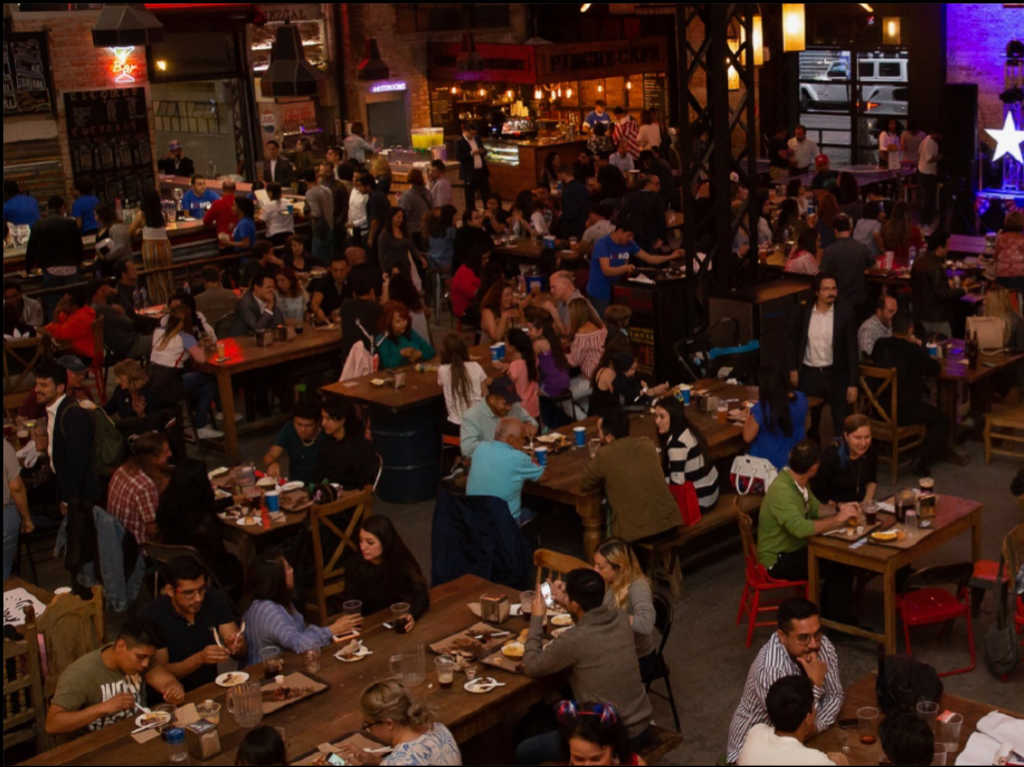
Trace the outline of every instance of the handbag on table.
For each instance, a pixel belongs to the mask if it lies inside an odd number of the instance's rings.
[[[744,454],[735,457],[730,470],[730,483],[737,493],[742,496],[750,494],[763,495],[775,479],[778,473],[773,464],[767,459]]]

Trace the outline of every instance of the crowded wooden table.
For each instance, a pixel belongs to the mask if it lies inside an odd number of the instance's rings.
[[[230,461],[237,461],[239,456],[237,427],[235,421],[235,407],[232,377],[241,373],[272,367],[296,360],[329,353],[340,349],[342,345],[341,331],[335,326],[327,326],[318,328],[307,325],[304,332],[289,340],[272,342],[260,347],[254,336],[244,336],[229,338],[217,343],[224,353],[223,359],[215,356],[198,366],[199,370],[214,375],[217,381],[223,415],[224,451]]]
[[[885,757],[878,739],[869,744],[861,743],[855,724],[844,730],[838,723],[823,732],[817,734],[808,741],[807,745],[826,753],[845,753],[851,765],[876,765],[882,763]],[[962,751],[967,740],[976,729],[978,721],[987,714],[996,711],[1018,718],[1024,718],[1024,714],[993,705],[944,692],[939,702],[939,711],[947,710],[963,715],[963,721],[956,751],[948,754],[945,764],[953,765],[956,754]],[[877,678],[876,674],[867,674],[846,689],[843,704],[837,721],[856,721],[858,708],[868,706],[877,707],[876,684]]]
[[[363,717],[359,708],[359,692],[370,684],[391,677],[390,656],[410,652],[420,643],[428,645],[480,621],[468,608],[468,603],[478,601],[482,593],[504,593],[516,604],[520,593],[468,574],[452,582],[430,589],[431,608],[418,620],[412,633],[399,635],[380,626],[389,617],[379,613],[365,618],[362,639],[373,652],[357,663],[345,663],[333,657],[338,646],[324,648],[319,672],[313,674],[303,671],[303,657],[285,652],[285,674],[300,671],[329,685],[327,690],[264,716],[263,723],[284,728],[289,762],[317,749],[319,744],[336,741],[348,734],[360,730]],[[434,710],[437,720],[446,725],[460,743],[495,727],[541,699],[548,683],[492,667],[480,667],[480,673],[505,684],[483,695],[465,692],[461,674],[450,689],[440,689],[428,650],[426,680],[411,692]],[[25,764],[127,764],[164,763],[167,758],[167,745],[159,738],[138,744],[129,734],[134,723],[129,719],[79,737],[31,759]],[[222,705],[218,727],[222,752],[203,761],[209,764],[235,764],[235,753],[247,730],[239,726],[224,704],[227,689],[209,683],[186,694],[186,703],[198,703],[210,698]],[[501,627],[514,633],[527,626],[526,619],[510,617]],[[263,664],[246,668],[254,679],[263,679]]]
[[[813,601],[818,602],[820,587],[819,560],[827,560],[880,574],[883,578],[884,629],[881,633],[823,618],[821,622],[827,627],[882,642],[887,654],[898,652],[898,620],[896,598],[896,572],[941,546],[954,540],[969,530],[971,534],[971,561],[981,560],[981,503],[956,496],[940,494],[937,498],[936,513],[931,528],[926,529],[900,524],[893,527],[903,536],[895,541],[876,542],[870,537],[853,540],[825,535],[816,535],[808,539],[808,597]],[[879,518],[884,521],[892,520],[892,514],[879,513]]]

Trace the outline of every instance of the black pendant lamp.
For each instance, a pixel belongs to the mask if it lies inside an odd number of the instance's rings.
[[[357,65],[357,79],[363,81],[370,81],[388,79],[390,75],[390,70],[381,57],[376,39],[372,37],[366,41],[365,54],[365,58]]]
[[[290,97],[314,95],[317,91],[317,82],[324,77],[322,73],[306,61],[298,27],[286,22],[278,28],[271,51],[271,62],[261,79],[261,92],[264,97]]]
[[[94,47],[115,47],[144,46],[163,40],[164,34],[163,26],[156,16],[140,4],[105,4],[102,9],[92,30]]]

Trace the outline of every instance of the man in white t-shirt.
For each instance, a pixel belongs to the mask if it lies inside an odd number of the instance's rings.
[[[930,226],[933,222],[935,215],[938,172],[938,165],[940,154],[939,145],[941,141],[941,134],[936,131],[932,131],[921,141],[918,151],[918,182],[921,188],[922,201],[921,225]]]
[[[803,742],[816,733],[813,688],[807,675],[790,675],[778,679],[771,686],[767,694],[766,705],[771,724],[761,723],[753,725],[747,733],[736,763],[740,765],[830,765],[849,762],[840,755],[835,761],[823,752],[806,746]]]
[[[797,174],[809,171],[814,160],[819,153],[818,145],[812,140],[807,137],[806,128],[802,125],[797,125],[794,136],[787,143],[790,154],[790,166]]]

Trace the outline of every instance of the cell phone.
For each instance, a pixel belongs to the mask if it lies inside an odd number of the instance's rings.
[[[541,584],[540,590],[544,600],[545,604],[548,608],[552,608],[554,605],[550,583],[546,583]]]
[[[347,765],[346,761],[336,753],[331,753],[327,758],[327,762],[332,765],[336,765],[341,766]]]

